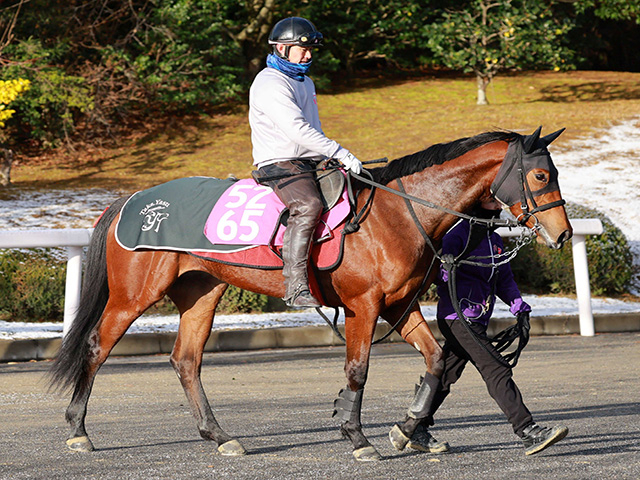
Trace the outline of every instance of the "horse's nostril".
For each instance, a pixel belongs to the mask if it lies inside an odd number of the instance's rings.
[[[571,237],[572,236],[571,233],[567,230],[565,230],[558,238],[557,242],[560,248],[566,241],[568,241]]]

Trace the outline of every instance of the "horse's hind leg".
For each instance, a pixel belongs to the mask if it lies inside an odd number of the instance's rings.
[[[159,276],[146,286],[145,282],[148,272],[139,265],[155,265],[149,257],[138,254],[134,259],[141,260],[138,264],[120,262],[119,267],[110,271],[110,285],[109,298],[98,323],[88,339],[88,351],[82,374],[76,379],[73,396],[66,411],[66,419],[71,427],[71,432],[67,442],[69,449],[77,451],[92,451],[93,446],[86,432],[85,423],[88,402],[96,374],[114,347],[130,326],[143,312],[163,297],[166,290],[176,277],[175,272],[167,268],[165,276]]]
[[[208,274],[201,272],[191,272],[184,275],[169,291],[169,296],[177,306],[181,315],[179,331],[170,359],[172,365],[183,387],[201,436],[205,439],[217,442],[218,452],[224,455],[242,455],[247,453],[241,444],[226,433],[220,426],[215,418],[202,385],[200,375],[203,350],[210,333],[216,306],[224,293],[228,285],[220,282]]]
[[[421,424],[425,422],[431,413],[430,410],[438,389],[443,367],[442,349],[432,333],[420,311],[419,307],[415,306],[405,321],[400,324],[397,330],[406,342],[410,344],[424,356],[426,367],[426,372],[417,386],[414,398],[408,410],[406,418],[402,425],[395,425],[389,435],[391,443],[399,450],[403,450]],[[445,448],[444,444],[440,446],[432,444],[429,448],[432,453]],[[391,322],[394,315],[389,312],[385,312],[384,318]]]
[[[89,340],[89,356],[86,366],[83,381],[76,384],[72,398],[67,408],[65,417],[71,428],[71,432],[66,444],[73,451],[92,451],[94,447],[86,432],[85,425],[87,406],[95,377],[99,369],[106,360],[113,348],[136,318],[146,309],[142,310],[138,307],[127,309],[121,307],[115,297],[111,296],[103,313],[99,324]],[[158,300],[154,299],[147,302],[147,308]]]

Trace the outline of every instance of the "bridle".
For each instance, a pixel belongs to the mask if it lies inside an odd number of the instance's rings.
[[[502,203],[510,207],[519,201],[522,213],[517,218],[519,224],[524,226],[530,217],[534,217],[535,225],[531,229],[535,231],[539,229],[539,222],[535,214],[566,204],[564,199],[558,200],[541,205],[536,204],[535,197],[548,192],[559,190],[557,179],[557,171],[550,160],[546,145],[533,151],[526,151],[529,165],[525,166],[524,159],[527,146],[520,138],[520,141],[510,142],[505,159],[490,189],[492,195]],[[544,168],[549,171],[550,178],[548,184],[540,190],[532,191],[527,178],[528,172],[537,167]],[[515,167],[517,171],[517,177],[511,174]],[[520,191],[517,196],[515,191]],[[535,147],[530,145],[529,149]],[[529,205],[533,206],[531,210]]]

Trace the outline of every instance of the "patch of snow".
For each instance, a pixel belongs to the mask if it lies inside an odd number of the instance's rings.
[[[579,204],[598,210],[608,216],[611,220],[626,236],[631,248],[635,270],[634,294],[640,294],[640,194],[640,115],[598,132],[595,136],[576,139],[558,151],[553,150],[553,144],[550,148],[555,164],[559,171],[559,182],[564,199]]]
[[[114,201],[121,196],[118,192],[114,192],[101,189],[94,189],[70,190],[66,189],[39,191],[23,191],[10,189],[8,193],[9,199],[0,200],[0,230],[17,230],[61,228],[90,228],[103,211]]]

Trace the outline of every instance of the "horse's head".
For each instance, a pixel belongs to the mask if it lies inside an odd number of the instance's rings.
[[[520,223],[534,229],[540,243],[545,243],[549,248],[559,249],[572,235],[572,229],[566,214],[558,183],[558,172],[546,147],[562,133],[564,129],[540,138],[541,126],[532,135],[528,135],[511,142],[502,165],[491,187],[491,191],[495,198],[509,207]]]

